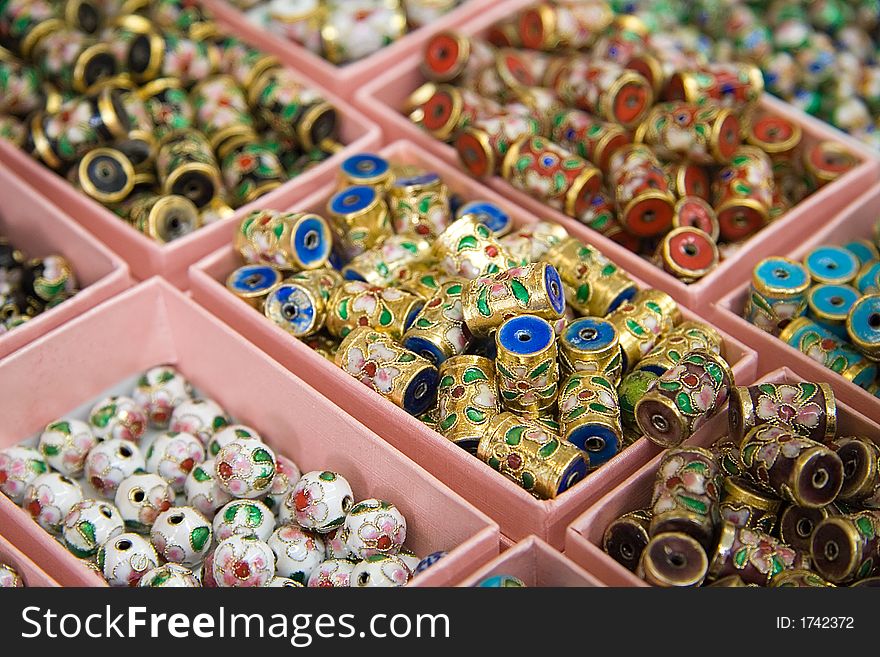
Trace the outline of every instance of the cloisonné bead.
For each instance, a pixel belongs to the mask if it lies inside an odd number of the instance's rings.
[[[807,293],[808,317],[843,339],[847,339],[846,328],[846,321],[851,309],[859,299],[860,295],[856,289],[848,285],[820,284],[812,287]]]
[[[125,478],[145,469],[145,459],[139,447],[132,441],[120,438],[111,438],[103,441],[90,450],[84,464],[84,477],[100,494],[109,499],[113,499],[119,485]]]
[[[69,476],[77,476],[82,472],[87,454],[98,442],[89,425],[82,421],[70,418],[50,423],[40,436],[38,448],[47,464],[62,474]]]
[[[275,517],[271,510],[261,501],[236,499],[231,501],[217,510],[212,522],[212,528],[215,541],[219,542],[228,538],[233,535],[247,536],[253,534],[264,541],[268,541],[274,530],[276,525]]]
[[[269,265],[255,264],[257,265],[245,265],[232,272],[227,279],[226,286],[236,296],[255,308],[259,308],[268,294],[283,278],[281,273],[276,267]]]
[[[821,283],[837,285],[844,285],[850,283],[858,273],[860,268],[860,263],[854,254],[844,247],[830,246],[820,246],[810,251],[804,258],[804,265],[815,283]]]
[[[594,468],[604,464],[619,451],[622,437],[622,431],[617,393],[613,383],[603,376],[583,373],[574,373],[561,382],[558,404],[559,408],[559,420],[562,426],[561,436],[572,444],[588,453],[590,460],[590,466]]]
[[[710,235],[701,229],[693,227],[680,227],[672,230],[664,236],[657,250],[658,261],[666,271],[685,283],[692,283],[702,278],[711,272],[720,263],[720,255],[716,244]]]
[[[157,474],[167,481],[174,491],[178,493],[183,492],[186,479],[194,467],[205,460],[205,450],[200,440],[190,433],[167,432],[158,436],[148,449],[146,455],[146,472]]]
[[[10,565],[0,562],[0,589],[5,588],[21,588],[25,586],[25,584],[22,578],[16,570]]]
[[[721,335],[712,327],[701,322],[689,320],[681,323],[670,331],[659,343],[638,362],[635,369],[649,371],[660,376],[677,365],[685,354],[696,349],[703,349],[720,355],[723,342]]]
[[[873,510],[864,510],[853,514],[829,517],[818,524],[811,539],[811,553],[815,569],[827,580],[835,584],[842,584],[876,575],[880,565],[877,556],[880,545],[880,513]]]
[[[193,571],[185,567],[175,563],[168,563],[148,571],[141,577],[138,583],[138,587],[167,587],[190,588],[197,588],[201,586]]]
[[[73,507],[83,499],[83,493],[79,483],[63,475],[52,472],[47,472],[36,477],[29,483],[22,496],[21,505],[43,529],[52,534],[58,534],[62,531],[64,519]]]
[[[232,499],[232,495],[219,485],[215,474],[216,460],[211,458],[194,467],[187,477],[183,487],[187,504],[193,507],[207,517],[212,517],[217,510]]]
[[[812,536],[818,523],[831,516],[841,515],[842,511],[836,502],[823,507],[815,507],[811,508],[792,505],[787,506],[779,516],[778,535],[782,541],[801,551],[810,552]]]
[[[652,537],[669,532],[682,532],[692,537],[705,547],[710,544],[719,516],[718,504],[720,495],[718,465],[710,451],[699,448],[672,448],[664,454],[658,468],[652,495],[650,533]]]
[[[335,337],[344,338],[353,330],[360,327],[368,327],[375,331],[379,331],[397,340],[411,327],[425,303],[420,297],[396,288],[375,286],[361,281],[346,281],[335,289],[328,302],[326,325],[328,332]]]
[[[712,99],[723,107],[729,108],[740,116],[751,114],[752,110],[759,100],[764,87],[763,78],[759,69],[751,64],[732,62],[719,62],[691,70],[677,73],[672,76],[666,88],[666,100],[684,100],[695,105],[704,105]]]
[[[831,587],[834,585],[824,580],[818,575],[807,569],[794,569],[790,570],[784,570],[773,577],[770,583],[770,587],[775,588],[798,588]]]
[[[797,123],[784,117],[773,114],[768,114],[754,119],[745,135],[746,142],[759,148],[766,153],[774,162],[791,160],[802,142],[802,127]]]
[[[190,567],[195,566],[204,560],[211,546],[212,532],[211,523],[199,512],[193,508],[185,507],[173,507],[159,514],[150,531],[150,539],[158,555],[166,560]]]
[[[622,358],[622,371],[627,374],[645,356],[679,323],[681,315],[677,305],[671,297],[659,290],[650,289],[638,291],[632,299],[625,302],[605,318],[617,329]]]
[[[300,272],[289,277],[272,287],[263,304],[264,314],[277,325],[289,333],[297,337],[312,336],[323,328],[327,317],[327,306],[333,289],[342,283],[341,276],[334,270],[325,268]]]
[[[842,246],[855,255],[859,261],[860,265],[864,266],[865,264],[872,263],[880,259],[880,252],[872,240],[866,239],[857,239],[846,243]]]
[[[648,144],[657,155],[665,160],[687,160],[703,165],[722,164],[730,161],[741,142],[739,120],[731,111],[711,103],[700,106],[685,102],[666,102],[654,106],[636,131],[635,141]]]
[[[87,558],[95,555],[102,544],[125,531],[124,526],[124,521],[119,511],[113,504],[93,499],[85,499],[73,505],[65,518],[62,531],[64,542],[70,552],[80,558]]]
[[[35,449],[29,447],[11,446],[0,450],[0,491],[16,503],[20,505],[27,487],[39,476],[48,472],[48,466],[41,453]]]
[[[347,280],[363,281],[373,285],[384,286],[393,284],[413,266],[417,266],[427,255],[430,249],[430,243],[426,240],[411,234],[389,235],[374,247],[354,257],[342,269],[342,275]]]
[[[358,560],[368,559],[375,555],[394,555],[398,553],[406,540],[407,524],[405,518],[395,505],[387,501],[371,498],[357,503],[348,510],[342,530],[348,550]]]
[[[678,532],[668,532],[653,537],[643,550],[635,573],[652,586],[663,587],[693,587],[700,586],[706,578],[709,564],[706,552],[699,542],[688,535]]]
[[[569,444],[556,435],[550,433],[537,423],[520,418],[510,412],[503,412],[492,419],[478,446],[477,456],[491,467],[516,483],[539,499],[551,499],[563,493],[586,476],[589,468],[589,458],[586,453]]]
[[[720,228],[714,208],[702,197],[690,195],[682,195],[676,203],[674,210],[672,225],[673,229],[687,227],[700,229],[710,237],[713,242],[717,242],[720,235]]]
[[[378,187],[385,191],[396,176],[390,164],[385,158],[373,153],[359,153],[346,158],[340,165],[339,170],[342,187],[363,185]]]
[[[402,347],[388,334],[376,332],[368,327],[358,327],[343,340],[335,357],[336,364],[354,377],[409,413],[418,416],[432,406],[436,398],[436,390],[439,376],[436,367],[428,360]]]
[[[32,112],[43,107],[44,96],[41,87],[41,78],[37,70],[12,57],[7,59],[0,56],[0,96],[0,113],[24,118]]]
[[[637,569],[642,553],[650,541],[649,527],[651,518],[650,509],[641,509],[624,514],[609,524],[602,538],[602,549],[624,567],[633,572]]]
[[[809,557],[762,532],[747,528],[738,528],[728,522],[722,522],[717,546],[710,558],[709,579],[716,580],[731,575],[738,575],[747,584],[755,584],[766,587],[781,571],[806,568],[809,563]]]
[[[609,321],[596,317],[581,317],[567,324],[557,341],[561,374],[566,375],[575,373],[600,374],[617,386],[621,380],[621,357],[617,330]]]
[[[412,176],[397,176],[388,189],[388,198],[394,231],[400,235],[410,234],[427,239],[434,238],[446,229],[452,218],[449,202],[449,190],[436,173],[420,173]]]
[[[645,238],[663,235],[671,226],[674,213],[675,199],[670,192],[666,176],[655,153],[646,144],[630,144],[620,148],[610,159],[607,170],[609,187],[614,198],[619,220],[626,231],[636,236]]]
[[[207,445],[207,455],[215,459],[220,450],[231,442],[237,439],[252,439],[262,443],[262,438],[256,430],[246,425],[231,424],[216,432]]]
[[[274,452],[259,439],[238,437],[221,447],[215,459],[215,474],[218,484],[229,493],[238,498],[256,499],[268,494],[276,469]]]
[[[390,212],[381,193],[376,188],[362,185],[347,188],[334,195],[328,202],[327,208],[334,235],[334,244],[340,255],[346,259],[350,259],[377,245],[384,238],[392,232]]]
[[[802,264],[783,257],[771,257],[760,262],[753,270],[751,285],[744,309],[744,316],[751,323],[765,331],[776,335],[793,320],[807,312],[806,295],[811,283],[811,278],[808,271]]]
[[[275,575],[276,567],[275,554],[268,544],[254,535],[244,536],[234,535],[220,542],[213,553],[212,572],[217,587],[260,587],[267,586]]]
[[[175,500],[175,494],[168,482],[158,475],[149,473],[136,473],[122,480],[116,490],[114,501],[128,531],[132,531],[140,533],[148,533],[159,514],[171,508]]]
[[[696,349],[683,355],[677,365],[663,374],[636,405],[635,414],[638,425],[646,437],[662,446],[673,446],[679,444],[692,435],[710,418],[718,412],[727,399],[730,386],[733,385],[733,376],[727,363],[716,353],[702,349]]]
[[[541,3],[534,7],[528,8],[519,14],[519,31],[524,45],[531,50],[551,51],[556,50],[577,50],[591,47],[599,37],[613,22],[614,14],[608,4],[601,0],[586,0],[581,2]]]
[[[288,498],[286,505],[292,510],[296,522],[304,529],[326,534],[342,526],[348,512],[355,502],[350,484],[343,476],[331,471],[313,471],[304,473]]]
[[[169,424],[169,430],[173,432],[185,432],[194,435],[201,441],[203,445],[207,446],[212,436],[218,431],[223,429],[231,423],[231,419],[219,405],[211,399],[204,398],[186,399],[174,407]]]
[[[840,339],[837,335],[804,317],[800,317],[787,325],[779,335],[780,340],[795,348],[800,352],[862,388],[867,388],[876,378],[878,369],[877,364],[867,359],[847,342]]]
[[[868,438],[861,436],[850,436],[836,438],[830,445],[841,459],[844,465],[844,475],[843,486],[838,497],[840,501],[853,503],[865,508],[880,509],[880,447]]]
[[[218,151],[220,172],[226,192],[225,197],[232,208],[239,208],[281,186],[288,176],[277,155],[267,146],[253,141],[253,134],[230,138]]]
[[[471,334],[466,325],[462,307],[462,296],[467,287],[468,280],[454,277],[440,285],[436,293],[427,301],[403,336],[402,344],[405,348],[420,355],[439,366],[447,359],[463,353],[467,347]]]
[[[464,80],[472,80],[483,70],[494,65],[496,56],[495,49],[484,40],[449,31],[441,31],[430,38],[425,45],[421,69],[427,78],[436,82],[450,82],[460,78]]]
[[[157,140],[162,140],[174,132],[188,130],[193,126],[195,118],[195,112],[187,94],[183,89],[180,81],[173,78],[162,78],[151,81],[139,88],[136,93],[154,127],[154,135]]]
[[[174,368],[170,366],[158,366],[147,371],[140,377],[132,395],[133,400],[146,412],[152,426],[156,428],[166,428],[176,406],[192,398],[192,388],[186,379]]]
[[[770,219],[770,210],[773,205],[774,184],[770,159],[762,150],[752,146],[741,146],[734,153],[729,164],[720,171],[713,184],[714,206],[718,217],[721,238],[726,241],[735,242],[748,238],[766,225]]]
[[[38,39],[56,29],[63,29],[63,22],[56,18],[56,10],[48,0],[14,0],[5,4],[2,10],[3,19],[9,26],[0,39],[0,43],[3,47],[24,57],[28,57]]]
[[[766,425],[753,428],[743,439],[741,445],[741,458],[745,471],[760,484],[774,491],[780,498],[802,507],[823,507],[835,500],[843,485],[844,473],[842,461],[830,448],[779,427]]]
[[[564,300],[581,314],[596,317],[604,317],[635,296],[637,289],[629,275],[608,259],[597,249],[574,238],[566,238],[549,248],[542,256],[543,261],[555,265],[564,287]]]
[[[510,268],[494,275],[479,277],[466,285],[462,295],[462,308],[464,320],[470,333],[477,337],[486,337],[510,318],[521,315],[532,315],[552,321],[562,317],[565,307],[565,294],[559,274],[553,264],[537,263],[522,267]]]
[[[454,222],[438,236],[433,244],[432,253],[437,259],[441,269],[451,276],[455,276],[472,280],[482,275],[493,274],[517,265],[507,250],[498,241],[490,228],[485,225],[474,215],[464,215]]]
[[[542,126],[537,119],[527,114],[506,110],[503,114],[495,116],[478,117],[475,121],[458,134],[454,142],[454,147],[464,168],[473,176],[479,178],[488,177],[499,173],[505,157],[514,142],[523,138],[540,135]]]
[[[36,63],[43,78],[49,80],[65,89],[70,89],[78,93],[85,93],[92,89],[99,83],[116,75],[118,65],[108,44],[96,42],[89,36],[82,32],[65,27],[59,27],[36,41],[29,58]]]
[[[356,564],[351,573],[351,586],[360,588],[371,587],[398,587],[407,585],[412,573],[401,558],[395,555],[381,554],[374,554]]]
[[[449,440],[471,453],[476,454],[478,444],[489,422],[500,411],[496,370],[493,361],[485,357],[472,355],[458,355],[445,360],[440,366],[439,376],[436,430]]]
[[[531,315],[520,315],[505,321],[494,335],[498,352],[496,362],[501,402],[505,409],[516,412],[537,415],[553,406],[556,400],[559,386],[559,375],[555,335],[552,326],[544,319]]]
[[[245,95],[234,79],[228,75],[216,75],[200,81],[192,88],[190,95],[195,113],[196,125],[208,140],[214,150],[218,150],[226,141],[238,136],[253,136],[253,119],[250,113]]]
[[[305,531],[293,523],[276,528],[266,542],[274,552],[276,559],[276,572],[283,577],[287,577],[303,585],[307,583],[312,574],[325,560],[325,545],[321,536],[316,533]]]
[[[746,435],[756,427],[769,424],[821,443],[830,441],[836,436],[837,424],[835,397],[832,388],[827,383],[796,382],[798,383],[764,383],[748,387],[733,387],[730,394],[729,427],[730,439],[740,445]]]
[[[774,533],[777,521],[777,516],[782,504],[780,500],[757,488],[745,478],[728,476],[723,479],[719,509],[721,519],[728,521],[739,527],[747,527],[769,534]]]
[[[836,180],[859,164],[859,159],[849,152],[844,145],[830,141],[820,141],[809,148],[803,150],[801,159],[806,173],[807,178],[814,189],[820,188]]]
[[[513,229],[513,219],[507,211],[495,203],[490,201],[472,201],[464,204],[456,209],[456,217],[459,218],[470,215],[474,216],[482,223],[490,229],[493,235],[500,238],[510,233]]]
[[[527,585],[519,578],[512,575],[503,574],[494,576],[488,577],[478,582],[476,586],[482,588],[525,588]]]
[[[156,167],[161,187],[165,194],[184,196],[198,208],[203,208],[219,195],[222,189],[220,170],[212,148],[206,138],[198,131],[175,132],[165,139],[159,149],[156,160]]]
[[[602,173],[589,162],[543,137],[537,136],[525,136],[515,141],[505,155],[501,170],[502,176],[517,189],[543,201],[552,207],[569,216],[576,217],[583,214],[595,194],[599,192],[602,184]]]
[[[139,232],[161,243],[166,243],[185,236],[191,233],[201,226],[202,220],[197,207],[188,197],[174,194],[156,194],[148,191],[134,194],[123,202],[118,208],[118,213],[130,223]]]
[[[312,573],[308,581],[308,587],[349,587],[351,583],[351,576],[355,566],[354,562],[346,559],[336,558],[331,558],[322,562]]]
[[[568,108],[553,116],[550,137],[552,141],[584,159],[594,163],[602,170],[606,170],[611,157],[618,149],[632,141],[629,135],[619,124],[603,121],[582,110]]]
[[[328,7],[321,32],[325,55],[329,61],[337,65],[361,59],[377,51],[403,36],[406,31],[406,15],[399,0],[382,0],[375,2],[368,0],[355,0],[345,3],[334,4]]]
[[[137,586],[141,578],[150,570],[159,566],[159,558],[153,545],[146,539],[138,534],[130,533],[123,533],[104,543],[97,552],[97,563],[104,577],[110,586]]]
[[[77,165],[71,170],[72,182],[87,195],[104,204],[108,205],[122,201],[129,196],[134,188],[135,180],[135,172],[131,161],[126,155],[116,149],[106,148],[97,148],[91,150],[82,157]]]
[[[846,330],[851,343],[868,359],[875,362],[880,361],[880,294],[871,294],[863,297],[854,303],[846,320]]]

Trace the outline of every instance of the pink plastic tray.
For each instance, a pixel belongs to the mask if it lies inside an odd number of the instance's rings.
[[[254,427],[276,451],[293,459],[304,471],[327,468],[344,474],[360,498],[377,497],[394,501],[408,520],[407,546],[422,556],[437,550],[448,550],[450,554],[414,582],[418,586],[451,584],[499,552],[499,530],[495,523],[300,380],[270,359],[165,281],[154,277],[29,345],[0,364],[0,411],[5,419],[0,428],[0,446],[8,446],[37,433],[45,424],[102,395],[115,384],[159,363],[174,363],[197,389],[212,397],[237,419]],[[65,586],[103,585],[103,578],[85,567],[5,496],[0,495],[0,525],[8,538]]]
[[[195,299],[255,344],[435,475],[498,522],[504,534],[515,541],[533,533],[556,547],[562,547],[565,526],[593,501],[658,452],[647,440],[641,440],[614,458],[586,480],[556,500],[540,501],[474,457],[452,444],[411,416],[366,388],[343,371],[273,324],[227,291],[225,281],[229,273],[242,263],[230,244],[191,268],[191,291]],[[392,162],[413,164],[438,173],[452,191],[469,200],[481,199],[493,201],[508,209],[517,226],[532,223],[535,219],[460,172],[407,142],[398,142],[381,151]],[[738,381],[750,382],[756,373],[756,357],[746,346],[725,335],[725,349]],[[331,184],[300,202],[294,209],[322,214],[335,187]],[[696,318],[694,314],[685,309],[685,317]]]
[[[13,567],[21,577],[26,587],[56,587],[60,585],[55,580],[50,577],[31,560],[19,550],[2,535],[0,535],[0,562]]]
[[[751,274],[749,269],[740,286],[728,293],[716,304],[712,315],[718,325],[757,349],[759,354],[759,372],[766,372],[787,363],[814,380],[825,381],[831,384],[839,398],[869,416],[880,418],[880,400],[858,386],[835,374],[823,366],[777,338],[754,326],[741,316],[748,293]],[[873,226],[880,216],[880,185],[875,185],[867,192],[854,200],[819,231],[812,234],[793,249],[776,249],[765,255],[781,255],[800,261],[811,249],[824,244],[842,244],[853,239],[871,239]]]
[[[587,587],[604,586],[601,582],[578,565],[537,537],[531,535],[504,552],[463,580],[458,586],[465,587],[475,586],[485,578],[500,575],[511,575],[519,578],[529,587]]]
[[[660,459],[659,455],[606,495],[570,525],[566,535],[565,554],[610,586],[648,586],[644,581],[618,563],[602,550],[601,543],[605,530],[609,523],[624,513],[643,508],[650,504],[654,480]],[[862,435],[880,443],[880,427],[859,412],[838,401],[838,435]],[[726,412],[722,412],[703,427],[686,443],[705,447],[728,435],[728,420]],[[777,383],[802,381],[810,378],[785,368],[780,368],[766,375],[760,381]]]
[[[340,98],[321,89],[319,84],[311,83],[337,108],[341,121],[340,139],[347,147],[323,163],[296,177],[254,202],[239,209],[234,217],[204,227],[185,237],[163,245],[144,236],[106,208],[78,191],[68,182],[7,141],[0,139],[0,162],[13,169],[39,193],[64,210],[123,258],[128,264],[133,276],[140,280],[159,274],[181,289],[187,286],[187,268],[194,262],[228,242],[240,217],[254,207],[276,208],[287,207],[294,200],[313,188],[324,173],[336,169],[342,160],[353,153],[376,147],[380,141],[380,130],[362,114]],[[262,33],[239,36],[258,48],[263,48]],[[239,26],[219,20],[221,27],[236,33]]]
[[[0,196],[3,200],[0,209],[0,236],[5,236],[29,257],[38,257],[56,254],[63,255],[71,265],[80,290],[76,295],[15,329],[0,336],[0,359],[40,336],[128,287],[131,283],[127,265],[117,256],[60,210],[37,194],[8,168],[0,166]]]
[[[303,47],[253,24],[246,16],[225,0],[205,0],[204,4],[218,17],[236,26],[236,35],[259,41],[263,49],[276,55],[282,62],[299,71],[341,97],[350,100],[360,88],[403,58],[420,50],[429,37],[442,30],[453,29],[477,15],[500,5],[507,7],[507,11],[532,3],[534,0],[466,0],[457,8],[437,21],[413,31],[378,52],[363,59],[344,65],[338,66],[315,54]]]
[[[842,142],[863,161],[858,167],[812,195],[749,241],[730,258],[721,263],[718,268],[695,284],[687,285],[625,248],[537,200],[515,189],[500,177],[490,178],[487,183],[502,195],[540,217],[562,224],[573,234],[590,241],[628,270],[652,285],[669,293],[677,300],[698,309],[712,302],[743,280],[759,260],[783,246],[796,244],[801,236],[819,228],[839,210],[880,178],[880,162],[876,153],[845,134],[765,93],[762,103],[762,110],[784,116],[802,125],[805,141],[831,140]],[[452,147],[436,139],[411,122],[400,110],[408,96],[425,81],[420,69],[422,54],[416,53],[365,85],[356,96],[356,102],[363,111],[377,121],[388,139],[408,139],[448,162],[458,164],[458,156]],[[502,12],[487,12],[458,28],[465,35],[482,35],[495,22],[511,11]]]

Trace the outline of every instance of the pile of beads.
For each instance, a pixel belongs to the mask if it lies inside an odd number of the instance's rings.
[[[357,500],[345,477],[329,470],[301,473],[295,462],[274,452],[252,428],[234,422],[215,401],[194,396],[190,383],[171,366],[158,366],[142,374],[130,396],[112,396],[95,403],[86,421],[65,417],[46,426],[35,447],[21,445],[0,450],[0,490],[33,516],[34,520],[88,566],[101,573],[111,586],[401,586],[444,556],[441,551],[421,560],[405,548],[406,520],[394,504],[380,499]]]
[[[10,0],[0,10],[0,22],[15,27],[0,36],[0,132],[93,199],[106,206],[144,234],[162,243],[177,239],[212,221],[231,216],[234,210],[282,184],[338,149],[336,110],[315,91],[303,85],[275,59],[222,32],[196,4],[180,0],[127,3],[65,3],[46,0]],[[84,8],[80,11],[66,11],[67,6]]]
[[[393,166],[377,155],[365,154],[348,159],[342,166],[342,188],[327,203],[329,222],[317,214],[256,211],[243,219],[234,246],[247,263],[228,275],[228,289],[351,375],[541,499],[558,496],[643,433],[664,445],[683,440],[724,403],[732,377],[722,355],[722,338],[714,329],[697,321],[682,322],[677,303],[659,289],[638,290],[632,279],[595,249],[569,236],[562,226],[541,222],[515,230],[505,210],[484,200],[460,204],[437,174]],[[635,404],[655,382],[654,407],[646,404],[641,421]],[[338,268],[328,265],[333,250]]]
[[[403,111],[431,135],[454,146],[464,168],[477,177],[500,175],[515,188],[594,229],[647,258],[683,282],[692,283],[706,275],[742,243],[819,188],[854,167],[859,161],[835,142],[812,142],[797,123],[759,107],[763,86],[760,70],[748,63],[711,63],[688,43],[652,34],[633,16],[616,17],[604,0],[557,0],[530,8],[490,30],[486,40],[445,31],[429,39],[421,70],[430,81],[413,92]]]
[[[411,30],[432,23],[454,9],[462,0],[244,0],[248,16],[252,22],[297,44],[337,65],[358,61],[375,53],[404,36]]]
[[[70,265],[63,256],[57,255],[29,259],[4,237],[0,237],[0,335],[13,329],[43,312],[56,306],[76,293],[76,281]]]
[[[663,13],[666,33],[678,29],[668,25],[669,21],[693,26],[709,38],[703,40],[708,55],[719,61],[733,59],[750,62],[761,68],[767,90],[809,113],[817,116],[876,148],[880,147],[880,67],[877,56],[880,21],[880,5],[870,0],[864,2],[787,0],[777,0],[768,4],[738,0],[734,2],[662,2],[646,1],[619,3],[621,12],[636,10],[637,15],[652,23]]]
[[[876,242],[871,240],[854,240],[842,246],[824,245],[812,249],[800,263],[783,257],[770,257],[759,263],[754,269],[743,313],[748,321],[857,385],[876,395],[880,394],[877,364],[880,360],[880,256]]]
[[[0,588],[21,588],[25,586],[24,581],[16,570],[16,569],[9,565],[2,562],[0,562]]]
[[[878,574],[880,537],[880,447],[876,444],[880,436],[846,436],[838,432],[836,403],[831,388],[825,383],[795,382],[791,383],[765,383],[733,389],[730,402],[729,433],[707,449],[691,446],[668,449],[660,459],[650,507],[625,513],[606,528],[602,548],[624,566],[655,586],[767,586],[771,587],[853,585]]]

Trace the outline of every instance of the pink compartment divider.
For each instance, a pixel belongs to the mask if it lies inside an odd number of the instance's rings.
[[[26,587],[56,587],[60,585],[0,533],[0,562],[14,568],[21,577]]]
[[[499,523],[504,534],[515,542],[533,533],[556,547],[562,547],[566,525],[592,502],[657,453],[657,449],[644,438],[616,456],[585,480],[555,500],[539,501],[484,463],[454,445],[410,415],[365,387],[346,373],[270,322],[261,314],[229,293],[224,284],[229,273],[241,264],[239,256],[230,244],[193,266],[190,271],[193,298],[292,371],[428,470]],[[459,171],[408,142],[397,142],[382,151],[382,156],[396,163],[413,164],[438,173],[451,190],[467,200],[483,199],[497,203],[509,212],[517,227],[534,223],[535,219]],[[724,334],[726,354],[739,381],[750,382],[756,374],[756,356],[748,347]],[[322,214],[335,187],[331,185],[304,199],[292,209]],[[695,314],[683,308],[685,318],[699,319]]]
[[[190,265],[229,241],[239,219],[253,208],[282,208],[316,187],[326,172],[335,170],[344,159],[354,153],[378,147],[381,137],[379,128],[353,107],[335,95],[327,92],[317,83],[308,80],[309,85],[319,90],[337,109],[340,119],[340,141],[346,145],[340,152],[253,202],[237,210],[234,216],[203,227],[187,236],[163,245],[143,235],[104,206],[81,193],[66,180],[9,142],[0,139],[0,162],[13,169],[38,193],[62,209],[125,260],[134,278],[142,280],[158,274],[183,290],[188,283],[187,270]],[[254,35],[237,35],[255,47],[263,48],[262,33]],[[221,28],[237,32],[237,25],[220,20]]]
[[[563,225],[573,234],[593,244],[629,271],[678,300],[695,308],[707,306],[744,280],[744,276],[758,261],[782,247],[793,247],[802,236],[820,228],[828,219],[880,178],[880,161],[876,153],[849,136],[768,94],[763,95],[761,111],[784,116],[802,126],[805,141],[833,140],[844,144],[862,161],[857,167],[804,200],[774,223],[766,227],[712,272],[694,284],[687,285],[641,257],[575,220],[516,189],[499,176],[487,179],[487,184],[503,196],[540,217]],[[367,84],[356,96],[356,102],[361,109],[379,123],[387,139],[410,139],[445,161],[458,165],[458,156],[454,149],[412,123],[400,110],[408,96],[425,81],[420,66],[422,54],[415,54]],[[491,25],[506,14],[488,12],[459,27],[459,32],[468,35],[483,35]]]
[[[359,499],[375,497],[394,501],[408,521],[407,546],[422,556],[438,550],[450,551],[444,559],[414,581],[417,586],[450,585],[499,552],[499,527],[474,507],[275,362],[163,280],[154,277],[31,344],[0,363],[0,411],[5,419],[0,428],[0,446],[12,445],[40,431],[45,424],[98,397],[116,383],[160,363],[173,363],[198,390],[214,399],[236,419],[255,428],[278,453],[289,457],[304,471],[332,469],[346,476]],[[9,539],[66,587],[104,585],[103,578],[83,565],[10,500],[0,494],[0,525]]]
[[[740,278],[741,285],[721,298],[714,308],[712,316],[719,326],[756,348],[759,355],[759,372],[766,372],[788,364],[816,381],[825,381],[831,384],[838,398],[860,411],[872,417],[880,418],[880,399],[828,369],[799,351],[750,323],[741,315],[749,292],[752,268]],[[764,256],[779,255],[801,261],[811,249],[824,244],[841,245],[850,240],[864,238],[871,239],[873,226],[880,216],[880,183],[872,187],[863,195],[855,199],[830,222],[791,249],[780,248],[772,251]]]
[[[204,0],[204,5],[225,22],[236,27],[236,35],[260,42],[263,49],[273,54],[283,62],[346,100],[352,100],[358,89],[407,56],[420,51],[429,38],[442,30],[453,29],[483,12],[500,10],[511,11],[519,6],[530,4],[534,0],[466,0],[458,7],[438,20],[411,32],[377,52],[360,60],[342,65],[336,65],[303,47],[279,35],[274,34],[255,24],[226,0]]]
[[[570,559],[535,536],[530,536],[516,544],[477,570],[461,582],[458,587],[473,587],[485,578],[501,575],[511,575],[519,578],[529,587],[594,587],[603,585],[599,580]]]
[[[79,290],[77,294],[11,331],[0,335],[0,359],[130,286],[131,281],[127,265],[116,255],[59,209],[37,194],[8,168],[0,166],[0,236],[6,237],[29,258],[56,255],[63,255],[71,265]]]
[[[660,459],[658,455],[616,488],[607,494],[587,511],[570,524],[566,534],[565,554],[610,586],[648,586],[644,581],[618,563],[602,550],[601,543],[605,530],[609,523],[625,513],[649,506],[655,477]],[[838,402],[838,435],[862,435],[880,443],[880,427],[872,420],[845,404]],[[724,410],[710,421],[685,443],[705,448],[728,434],[728,418],[725,405]],[[782,366],[762,378],[760,382],[789,383],[803,381],[806,377]]]

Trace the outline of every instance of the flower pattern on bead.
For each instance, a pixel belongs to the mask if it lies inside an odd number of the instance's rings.
[[[320,564],[317,569],[312,572],[308,582],[308,587],[349,587],[351,582],[351,574],[355,564],[353,562],[343,559],[329,559]]]
[[[14,447],[0,450],[0,490],[14,501],[19,502],[29,483],[39,475],[47,472],[48,468],[40,453],[30,448]]]
[[[269,489],[275,474],[275,456],[262,442],[252,439],[236,439],[220,449],[215,464],[215,471],[220,484],[236,497],[257,497]]]
[[[59,527],[62,520],[62,514],[61,510],[55,503],[55,494],[51,487],[47,485],[40,485],[34,489],[33,493],[27,496],[27,500],[26,508],[31,515],[39,524],[45,528],[54,527]]]
[[[359,347],[352,348],[347,355],[345,369],[363,383],[380,393],[386,395],[390,394],[394,386],[394,380],[401,373],[400,369],[388,363],[396,361],[397,353],[381,343],[373,343],[368,346],[366,355]]]
[[[296,521],[305,529],[316,529],[320,531],[329,531],[342,525],[353,501],[351,487],[343,477],[331,471],[305,473],[288,498],[288,505],[292,507]]]
[[[219,586],[230,587],[259,587],[268,585],[275,573],[275,559],[272,550],[262,541],[252,537],[232,537],[221,542],[214,553],[213,570],[215,580]]]
[[[767,575],[767,582],[775,575],[784,570],[793,568],[798,560],[798,553],[789,547],[764,534],[744,528],[737,530],[737,541],[739,545],[735,548],[732,554],[732,562],[737,569],[742,570],[750,566],[763,575]]]
[[[595,413],[615,417],[619,414],[619,406],[616,392],[612,384],[602,376],[571,376],[561,394],[559,409],[561,423],[570,422],[587,413]]]
[[[20,588],[24,586],[23,580],[20,576],[11,566],[1,563],[0,564],[0,589],[5,588]]]

